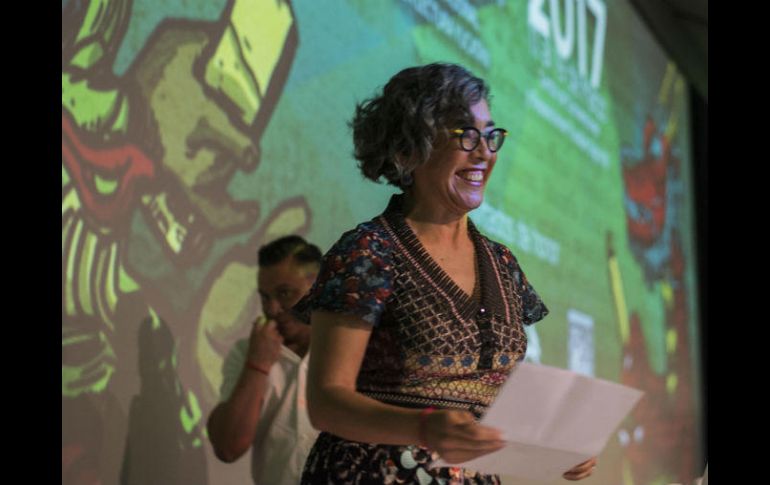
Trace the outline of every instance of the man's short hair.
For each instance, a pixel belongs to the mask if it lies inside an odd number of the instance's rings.
[[[291,257],[295,263],[302,265],[311,264],[320,266],[322,254],[319,248],[315,245],[296,235],[289,235],[277,239],[261,247],[258,252],[258,266],[263,267],[270,266],[278,264]]]

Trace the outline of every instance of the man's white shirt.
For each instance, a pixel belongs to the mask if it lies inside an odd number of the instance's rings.
[[[252,476],[256,485],[295,485],[299,483],[305,461],[314,443],[319,432],[312,427],[308,416],[305,390],[309,352],[302,358],[283,345],[280,357],[271,368],[268,378],[268,387],[264,396],[260,417],[251,451],[252,461]],[[222,401],[227,400],[233,391],[246,362],[248,347],[248,339],[238,340],[223,363],[223,379],[220,396]]]

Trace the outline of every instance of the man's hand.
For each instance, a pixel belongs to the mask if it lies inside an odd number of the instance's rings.
[[[258,320],[255,322],[251,332],[247,357],[249,363],[260,367],[264,369],[270,369],[280,356],[283,339],[277,329],[276,321],[270,320],[263,324]]]

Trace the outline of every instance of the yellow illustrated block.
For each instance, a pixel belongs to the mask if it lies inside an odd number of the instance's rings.
[[[271,0],[241,0],[235,2],[228,25],[205,70],[205,81],[209,86],[225,95],[240,109],[243,121],[248,125],[254,122],[268,87],[280,60],[294,20],[289,6],[286,2]]]

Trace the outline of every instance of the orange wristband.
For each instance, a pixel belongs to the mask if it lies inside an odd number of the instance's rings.
[[[419,424],[418,433],[419,445],[424,448],[428,448],[427,439],[427,417],[436,410],[433,406],[422,409],[419,416]]]
[[[253,370],[255,370],[267,376],[269,375],[269,370],[267,370],[262,367],[252,363],[253,362],[247,361],[246,364],[247,367]]]

